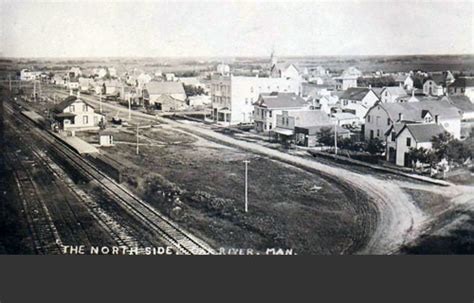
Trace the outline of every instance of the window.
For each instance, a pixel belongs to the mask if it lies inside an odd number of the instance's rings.
[[[88,124],[88,116],[86,115],[87,116],[83,116],[83,124]]]
[[[371,122],[370,118],[371,118],[369,114],[367,117],[367,121],[370,123]]]
[[[390,118],[387,118],[387,125],[388,127],[391,123]]]
[[[74,105],[71,105],[70,108],[70,112],[74,112],[75,110],[75,109]]]
[[[377,137],[380,137],[380,131],[381,130],[377,129]]]
[[[253,93],[254,91],[253,85],[250,89],[250,92]]]
[[[248,98],[245,98],[245,103],[247,106],[248,102]]]
[[[392,132],[391,135],[391,140],[392,142],[395,141],[396,137],[396,133],[394,132]]]
[[[370,130],[370,139],[373,139],[374,137],[374,131],[372,130]]]
[[[270,119],[272,116],[272,111],[271,110],[268,112],[269,114]]]
[[[406,146],[409,147],[411,146],[411,138],[406,138]]]
[[[269,123],[269,128],[271,131],[272,127],[272,123]]]

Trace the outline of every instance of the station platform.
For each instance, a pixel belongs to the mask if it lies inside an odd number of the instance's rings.
[[[77,137],[73,136],[69,136],[57,134],[53,134],[67,144],[78,153],[82,155],[85,154],[93,154],[100,153],[98,149],[92,145]]]

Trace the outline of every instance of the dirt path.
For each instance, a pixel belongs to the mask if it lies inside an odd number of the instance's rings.
[[[238,140],[195,125],[191,125],[157,117],[133,110],[132,115],[140,118],[165,121],[170,125],[195,135],[209,137],[215,140],[259,154],[283,161],[287,163],[317,171],[337,178],[354,187],[361,189],[369,195],[379,212],[379,220],[376,228],[366,247],[359,252],[363,254],[386,254],[396,251],[400,246],[417,238],[422,230],[422,226],[427,218],[397,183],[390,183],[371,176],[363,175],[314,161],[291,155],[250,142]],[[103,106],[114,110],[124,109],[120,106],[103,103]],[[91,97],[83,97],[89,101],[98,105],[98,101]]]

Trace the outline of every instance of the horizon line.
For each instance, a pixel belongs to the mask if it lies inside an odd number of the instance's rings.
[[[220,58],[265,58],[271,55],[228,55],[222,56],[218,55],[176,56],[171,55],[153,56],[141,56],[137,55],[115,56],[87,56],[83,57],[79,56],[5,56],[0,53],[0,59],[100,59],[132,59],[162,58],[171,59],[194,59],[213,58],[211,59]],[[388,55],[380,54],[360,54],[322,55],[277,55],[278,58],[293,58],[316,57],[397,57],[420,56],[474,56],[474,53],[447,53],[441,54],[418,53],[414,54],[392,54]]]

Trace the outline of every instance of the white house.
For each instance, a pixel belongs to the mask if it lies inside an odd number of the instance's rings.
[[[277,115],[282,114],[282,111],[289,111],[293,110],[310,109],[306,101],[294,93],[289,93],[273,92],[271,93],[264,93],[260,94],[259,98],[254,104],[254,114],[255,128],[257,132],[267,132],[273,130],[277,123]]]
[[[145,85],[143,93],[144,100],[147,105],[153,105],[157,104],[161,97],[166,95],[177,101],[181,104],[186,101],[186,94],[184,90],[183,84],[179,82],[162,82],[152,81]]]
[[[425,95],[440,96],[444,95],[445,91],[446,81],[445,77],[441,74],[433,74],[424,82],[423,87],[423,92]]]
[[[218,74],[226,76],[229,75],[230,71],[230,66],[226,64],[222,63],[220,64],[218,64],[216,68]]]
[[[94,112],[95,107],[87,102],[77,98],[76,96],[69,96],[63,101],[54,108],[54,118],[59,124],[61,129],[66,130],[90,130],[99,129],[99,125],[100,121],[104,119],[103,115]]]
[[[285,110],[276,115],[276,127],[274,127],[273,132],[278,139],[286,140],[294,136],[295,132],[295,127],[299,127],[322,126],[322,125],[331,126],[333,122],[329,119],[328,115],[320,110],[302,109],[304,110],[290,110],[292,111]]]
[[[397,84],[402,86],[405,89],[409,90],[413,89],[414,85],[414,81],[411,75],[401,74],[396,74],[398,75],[393,75],[393,78]]]
[[[406,91],[400,86],[390,86],[388,87],[384,87],[381,92],[380,97],[381,102],[384,103],[391,103],[396,102],[398,98],[403,97],[407,97],[408,95]]]
[[[427,124],[404,124],[398,132],[393,131],[387,136],[387,140],[395,141],[395,149],[391,146],[387,152],[387,160],[395,163],[396,165],[410,167],[412,166],[412,161],[409,157],[409,152],[411,148],[417,149],[422,147],[429,150],[432,149],[432,145],[431,141],[433,137],[442,133],[446,130],[441,125],[433,123]]]
[[[340,101],[341,107],[344,111],[352,113],[358,117],[361,121],[363,123],[366,114],[369,108],[371,108],[379,99],[372,89],[368,88],[352,87],[346,90],[340,97]]]
[[[395,122],[416,123],[433,123],[441,125],[456,138],[459,139],[461,134],[461,114],[459,110],[448,102],[438,101],[424,101],[422,102],[400,103],[377,103],[368,111],[365,118],[364,133],[364,138],[368,140],[373,138],[377,138],[383,140],[386,132]]]
[[[20,80],[25,81],[35,80],[36,78],[36,73],[27,69],[22,69],[20,72]]]
[[[253,114],[254,108],[253,103],[257,101],[261,93],[281,92],[294,93],[299,95],[301,83],[299,80],[279,78],[247,77],[231,75],[229,76],[213,76],[211,82],[211,96],[213,111],[213,116],[215,121],[220,124],[227,125],[235,125],[241,123],[253,123]]]

